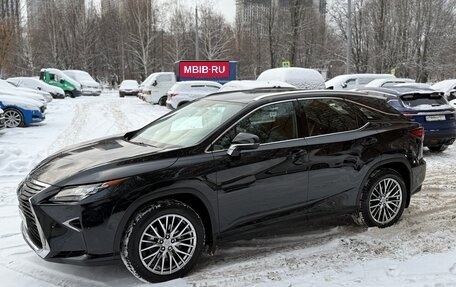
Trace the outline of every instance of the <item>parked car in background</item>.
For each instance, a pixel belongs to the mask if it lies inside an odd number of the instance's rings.
[[[64,98],[65,96],[65,92],[61,88],[54,86],[48,84],[34,77],[15,77],[13,78],[8,78],[7,81],[19,87],[27,88],[35,90],[42,91],[49,93],[50,93],[53,98]]]
[[[394,86],[398,84],[410,84],[415,83],[415,80],[406,78],[383,78],[381,79],[377,79],[370,81],[367,85],[366,83],[365,87],[385,87]]]
[[[292,67],[288,68],[277,68],[269,69],[263,72],[258,76],[257,81],[276,81],[285,82],[299,89],[311,90],[320,89],[325,89],[325,84],[324,79],[320,73],[316,70],[296,67]]]
[[[158,104],[163,106],[166,105],[167,95],[168,90],[176,83],[176,77],[174,72],[160,72],[156,73],[153,73],[142,83],[141,88],[142,92],[141,96],[146,102],[154,104]]]
[[[186,81],[175,83],[170,89],[167,94],[166,106],[171,109],[175,109],[179,107],[195,100],[206,96],[215,92],[219,91],[222,85],[216,82],[210,81]]]
[[[369,226],[385,228],[397,223],[415,192],[420,191],[425,175],[426,164],[423,158],[423,128],[389,106],[384,100],[353,92],[317,91],[254,90],[240,92],[223,92],[202,98],[163,116],[141,129],[120,135],[84,143],[58,152],[39,163],[18,187],[19,212],[22,216],[22,235],[38,256],[48,261],[87,264],[101,262],[120,257],[132,274],[143,281],[158,282],[179,278],[190,272],[204,250],[214,251],[218,240],[230,234],[238,235],[280,220],[286,224],[293,224],[290,217],[350,214],[359,222]]]
[[[296,89],[296,87],[292,85],[285,82],[277,81],[269,81],[249,80],[235,80],[227,83],[222,86],[219,91],[223,91],[246,90],[262,88],[274,88],[278,89],[279,88]]]
[[[52,95],[50,93],[43,91],[33,89],[22,87],[14,83],[7,80],[6,80],[8,83],[17,88],[17,90],[25,92],[37,94],[43,96],[47,103],[51,102],[53,99]]]
[[[4,80],[0,80],[0,94],[14,96],[14,97],[23,98],[35,101],[37,105],[41,107],[43,113],[47,107],[47,103],[46,99],[42,96],[34,92],[26,91],[22,89],[20,89]]]
[[[340,75],[333,78],[325,82],[326,89],[339,90],[350,90],[362,87],[366,85],[372,81],[376,79],[382,79],[389,78],[387,79],[395,78],[395,76],[390,74],[346,74],[344,75]]]
[[[65,95],[73,98],[77,97],[81,95],[81,86],[79,83],[68,76],[60,70],[52,68],[41,69],[39,79],[50,85],[58,87],[62,89],[65,93]]]
[[[5,128],[6,126],[5,117],[3,109],[0,108],[0,130]]]
[[[64,70],[63,73],[64,73],[71,78],[78,82],[81,86],[81,94],[85,96],[98,96],[101,94],[102,90],[102,86],[88,73],[84,71],[78,70]]]
[[[455,90],[456,90],[456,79],[450,79],[446,80],[438,82],[431,86],[431,88],[435,90],[444,92],[444,95],[448,97],[450,95],[450,91]]]
[[[414,82],[416,83],[401,83],[393,85],[395,87],[405,87],[413,89],[432,89],[430,84],[424,83],[418,83]]]
[[[119,95],[120,97],[129,96],[137,96],[139,92],[139,85],[137,81],[135,80],[124,80],[119,87]]]
[[[447,98],[448,101],[452,101],[456,99],[456,88],[455,90],[451,90],[448,95]]]
[[[425,132],[423,145],[428,147],[431,152],[443,152],[449,145],[453,144],[456,138],[456,109],[450,105],[444,96],[442,92],[436,91],[432,89],[421,89],[402,87],[376,88],[369,88],[365,87],[358,90],[364,91],[371,95],[383,97],[391,106],[414,121],[420,123],[423,127]]]
[[[10,128],[27,126],[34,123],[38,123],[44,120],[45,118],[44,114],[41,110],[36,101],[25,98],[22,98],[9,95],[4,95],[0,93],[0,108],[4,111],[5,123],[6,127]]]

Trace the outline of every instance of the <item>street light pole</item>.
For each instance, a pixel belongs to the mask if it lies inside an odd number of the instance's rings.
[[[199,35],[198,18],[198,7],[196,2],[195,13],[195,60],[199,60]]]
[[[352,52],[351,54],[352,48],[352,31],[351,16],[352,18],[351,0],[348,0],[347,11],[348,11],[347,18],[347,28],[346,26],[347,31],[346,60],[346,74],[350,74],[351,70],[352,60]]]

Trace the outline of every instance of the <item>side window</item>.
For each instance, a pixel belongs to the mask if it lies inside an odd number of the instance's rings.
[[[329,99],[311,99],[307,100],[301,100],[300,103],[304,111],[307,123],[308,131],[308,136],[315,136],[328,134],[347,131],[358,129],[363,124],[362,119],[360,119],[355,110],[345,102],[341,100]]]
[[[260,138],[260,143],[269,143],[297,138],[298,136],[296,115],[292,101],[264,106],[244,118],[222,136],[214,145],[214,150],[221,150],[228,149],[235,136],[241,132],[255,134]]]
[[[344,84],[344,88],[347,89],[351,89],[356,87],[356,79],[348,79]]]
[[[56,77],[57,76],[53,74],[49,74],[50,78],[50,80],[55,81],[57,81]]]
[[[159,77],[158,75],[156,79],[157,81],[158,82],[170,82],[172,80],[172,76],[170,75],[159,75]]]

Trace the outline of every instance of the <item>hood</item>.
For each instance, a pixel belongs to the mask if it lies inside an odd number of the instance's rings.
[[[59,87],[46,84],[45,86],[46,87],[42,89],[47,91],[51,93],[64,95],[65,93],[63,89]]]
[[[35,100],[22,97],[18,96],[14,96],[10,95],[0,94],[0,100],[4,105],[8,105],[22,107],[28,110],[28,106],[32,106],[38,110],[39,110],[40,106],[43,104]]]
[[[20,89],[21,88],[17,88],[15,89],[4,89],[0,92],[2,92],[2,94],[7,95],[24,98],[30,99],[38,102],[42,104],[46,101],[44,97],[36,93],[32,92],[25,91]]]
[[[79,185],[95,183],[116,179],[123,178],[168,167],[176,161],[175,153],[167,153],[167,150],[154,147],[134,144],[127,141],[121,136],[95,140],[70,147],[60,151],[44,160],[30,173],[30,177],[34,179],[51,185],[60,186]]]
[[[84,81],[79,81],[80,84],[84,86],[92,87],[97,88],[101,85],[95,81],[87,80],[82,80]]]

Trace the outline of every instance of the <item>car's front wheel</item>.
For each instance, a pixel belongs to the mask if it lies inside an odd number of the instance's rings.
[[[390,169],[380,169],[375,171],[371,174],[364,187],[362,193],[360,214],[358,216],[362,217],[362,221],[369,226],[376,226],[382,228],[390,226],[397,222],[400,218],[404,210],[407,196],[406,187],[402,176],[394,170]]]
[[[190,271],[195,264],[203,249],[205,237],[204,227],[201,219],[197,213],[190,207],[182,202],[171,200],[160,201],[137,213],[131,221],[124,235],[122,245],[121,256],[124,263],[131,273],[142,281],[153,282],[159,282],[166,281],[181,277]]]
[[[166,104],[167,96],[163,96],[159,99],[158,104],[161,106],[165,106]]]
[[[12,128],[17,127],[24,126],[25,122],[24,123],[24,118],[22,114],[19,110],[13,109],[5,109],[4,113],[5,121],[5,126],[8,128]]]

